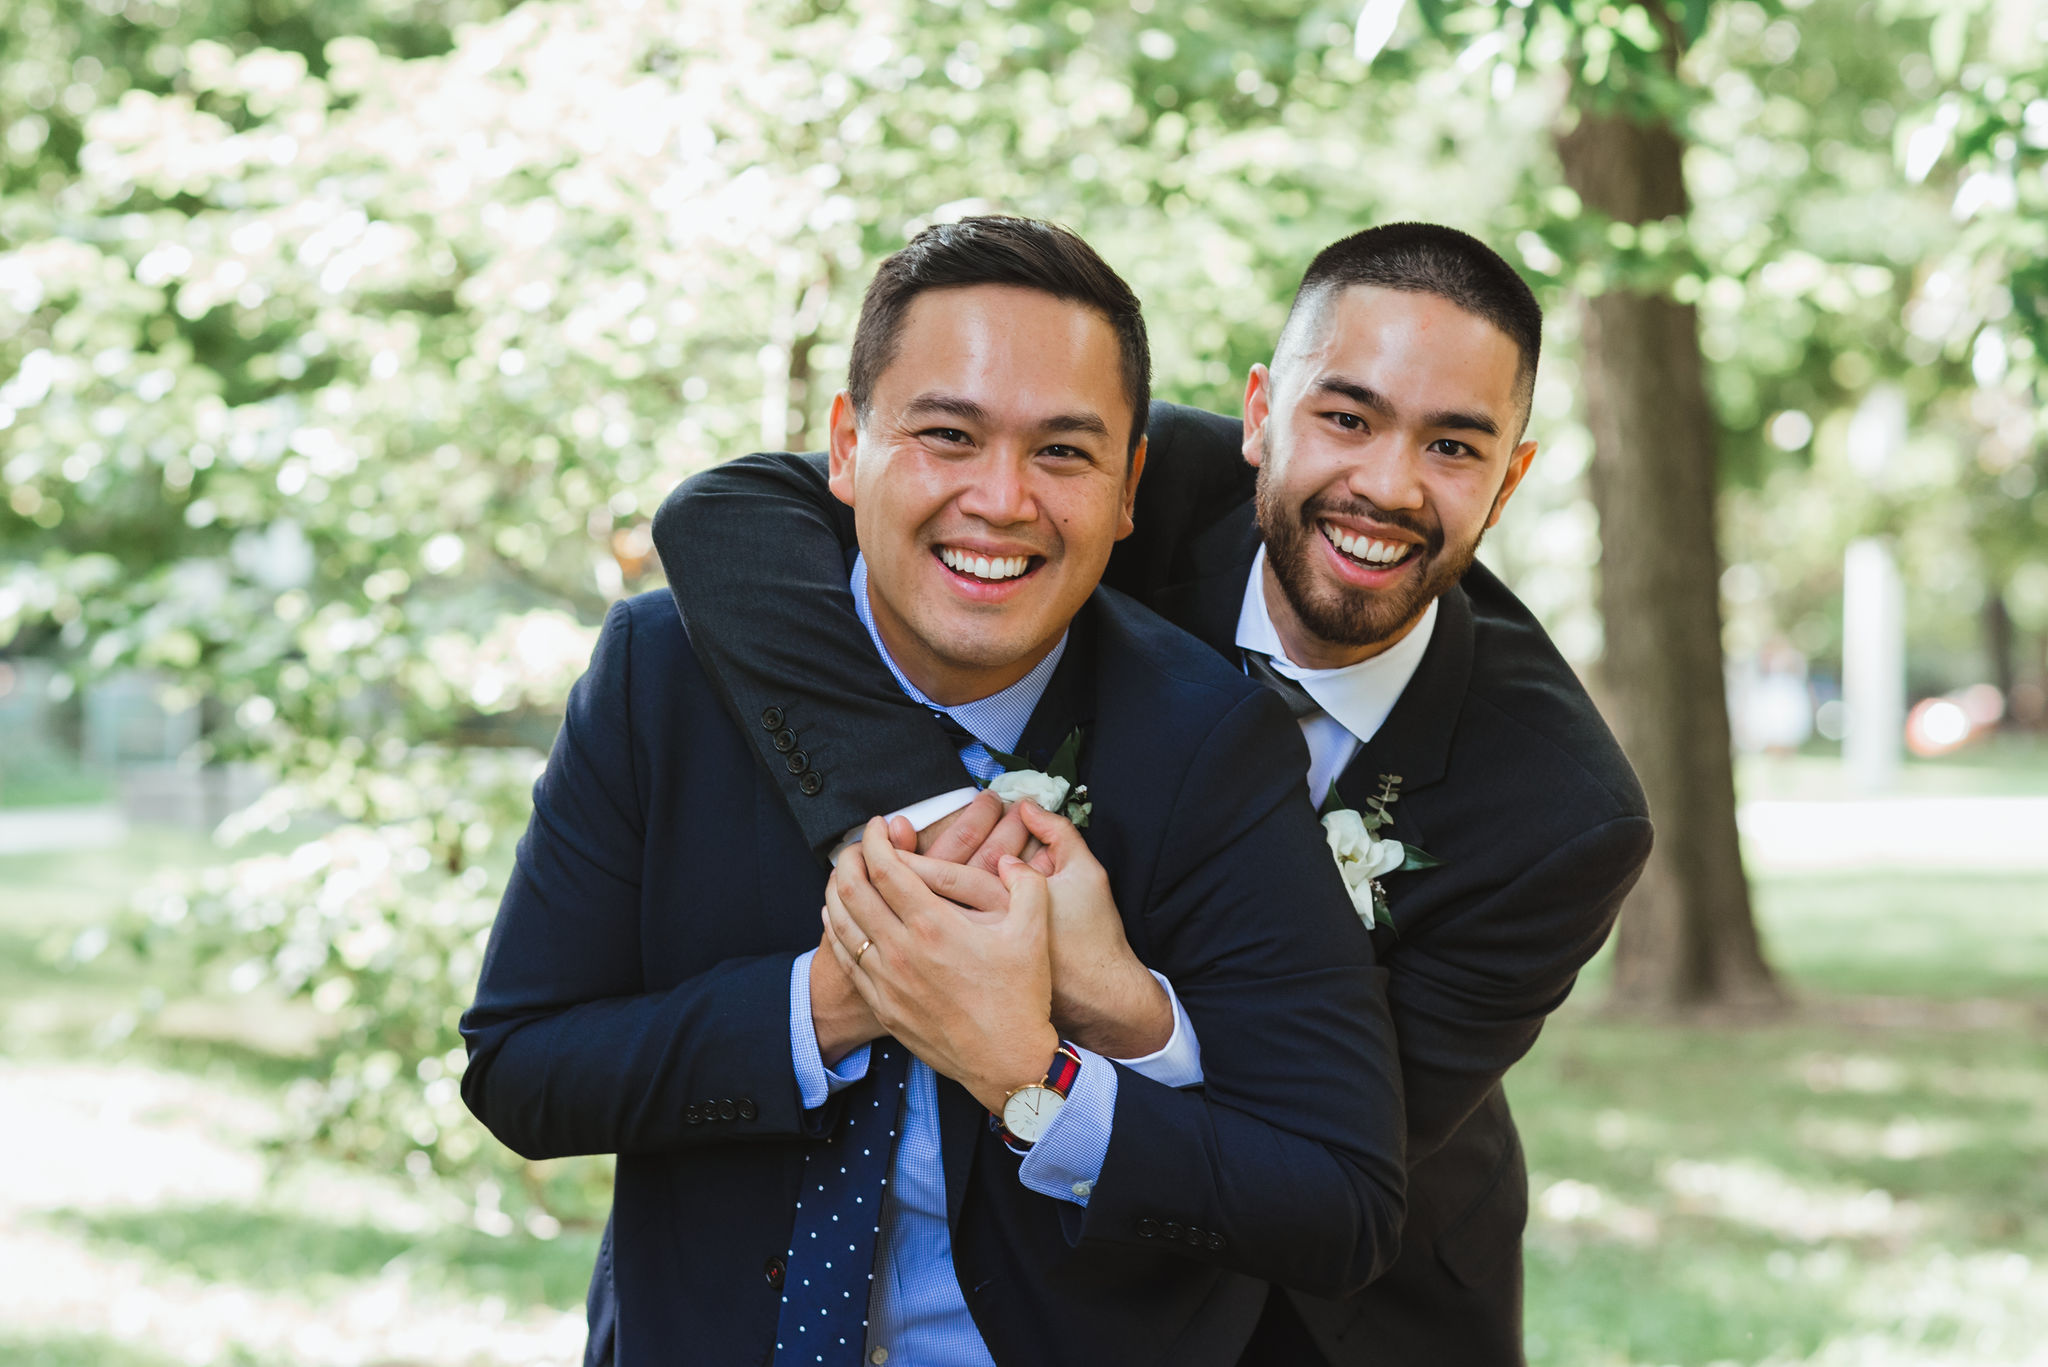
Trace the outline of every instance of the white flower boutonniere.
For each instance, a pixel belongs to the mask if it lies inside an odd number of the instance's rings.
[[[999,752],[991,752],[994,758],[1005,766],[1005,771],[982,786],[994,793],[1007,805],[1019,800],[1031,800],[1046,811],[1062,815],[1077,828],[1086,828],[1092,811],[1087,786],[1078,782],[1078,761],[1082,740],[1081,730],[1077,728],[1061,743],[1044,771],[1029,767],[1029,762],[1021,757]]]
[[[1362,812],[1346,806],[1333,783],[1320,812],[1326,838],[1358,915],[1368,928],[1384,926],[1393,931],[1395,925],[1380,877],[1388,873],[1437,867],[1442,862],[1411,844],[1380,837],[1392,820],[1389,809],[1399,798],[1400,775],[1380,775],[1381,789]]]
[[[1023,799],[1031,800],[1049,812],[1059,812],[1070,789],[1068,780],[1032,768],[1005,771],[989,782],[987,787],[1007,804]]]

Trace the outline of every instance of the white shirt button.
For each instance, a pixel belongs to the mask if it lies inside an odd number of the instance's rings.
[[[885,1347],[877,1346],[869,1353],[869,1361],[879,1367],[888,1360],[889,1352]]]
[[[1092,1192],[1092,1182],[1086,1181],[1077,1181],[1071,1185],[1071,1192],[1077,1197],[1084,1199],[1089,1198]]]

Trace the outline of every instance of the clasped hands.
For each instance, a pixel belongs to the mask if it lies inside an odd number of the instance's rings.
[[[828,1064],[875,1038],[892,1035],[937,1072],[960,1083],[990,1109],[998,1112],[1008,1091],[1041,1080],[1062,1037],[1109,1057],[1140,1057],[1165,1046],[1173,1031],[1172,1003],[1129,948],[1104,871],[1072,824],[1026,800],[1008,806],[986,791],[953,816],[918,835],[903,818],[870,820],[859,843],[844,850],[827,886],[820,949],[811,967],[812,1015],[821,1053]]]

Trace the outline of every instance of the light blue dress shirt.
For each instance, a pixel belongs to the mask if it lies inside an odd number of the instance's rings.
[[[898,1367],[994,1367],[957,1282],[950,1245],[934,1072],[915,1058],[910,1064],[876,1259],[866,1357]],[[1117,1094],[1117,1075],[1111,1061],[1082,1048],[1082,1065],[1065,1104],[1020,1165],[1019,1178],[1029,1189],[1046,1196],[1086,1206],[1108,1150]],[[857,557],[850,582],[857,609],[878,652],[908,696],[935,710],[945,711],[978,739],[959,753],[970,772],[984,781],[1001,771],[989,751],[1013,749],[1066,647],[1065,636],[1026,678],[988,698],[944,709],[919,692],[891,659],[873,622],[864,559]],[[870,1049],[864,1045],[829,1069],[823,1064],[811,1016],[809,981],[814,949],[795,960],[790,981],[790,1026],[793,1061],[803,1105],[810,1110],[866,1075]],[[1118,1061],[1164,1086],[1190,1086],[1202,1081],[1198,1041],[1171,984],[1155,973],[1173,1007],[1176,1028],[1166,1048],[1144,1059]]]

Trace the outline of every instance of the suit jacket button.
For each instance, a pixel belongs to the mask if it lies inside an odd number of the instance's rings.
[[[1165,1226],[1163,1231],[1164,1237],[1171,1241],[1181,1241],[1185,1232],[1182,1226],[1176,1222],[1168,1222]]]
[[[1219,1252],[1225,1247],[1225,1241],[1221,1235],[1210,1231],[1206,1236],[1206,1247],[1213,1252]]]
[[[780,1254],[769,1256],[764,1266],[764,1275],[769,1285],[773,1288],[779,1289],[783,1286],[786,1270],[786,1258]]]
[[[776,732],[772,741],[774,748],[781,753],[787,753],[795,748],[797,743],[796,733],[792,729],[785,728]]]
[[[782,709],[775,707],[769,707],[761,714],[761,724],[764,730],[772,732],[782,729],[785,722],[785,716]]]
[[[727,1121],[736,1120],[738,1113],[735,1102],[730,1099],[722,1099],[717,1104],[717,1111],[719,1119]]]
[[[700,1124],[703,1118],[698,1106],[694,1103],[686,1106],[684,1116],[686,1123],[692,1125]]]
[[[798,786],[805,796],[815,796],[821,791],[823,784],[821,776],[815,771],[806,771],[800,777]]]
[[[1159,1223],[1153,1217],[1143,1217],[1137,1223],[1137,1233],[1140,1238],[1149,1239],[1157,1237],[1160,1231]]]
[[[738,1115],[741,1120],[752,1121],[757,1118],[758,1111],[755,1103],[749,1099],[741,1099],[738,1103]]]
[[[787,754],[785,758],[785,765],[789,773],[793,775],[799,775],[805,772],[809,767],[808,756],[806,752],[801,750],[796,750]]]

